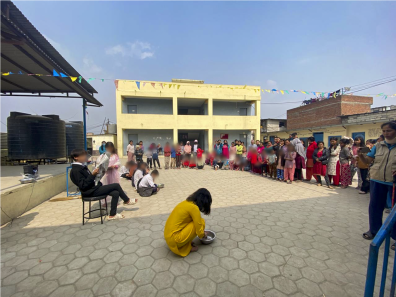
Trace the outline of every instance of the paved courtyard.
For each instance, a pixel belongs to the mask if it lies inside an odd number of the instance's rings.
[[[1,260],[2,296],[137,296],[187,296],[258,297],[305,296],[322,297],[363,296],[369,245],[360,235],[368,228],[367,210],[369,195],[359,195],[355,189],[333,190],[318,187],[314,184],[300,183],[289,185],[250,174],[246,172],[215,171],[206,166],[205,170],[161,170],[159,182],[166,184],[157,196],[142,199],[133,207],[119,207],[127,219],[116,221],[106,221],[102,226],[99,219],[91,220],[83,227],[81,221],[82,203],[79,199],[43,203],[1,229]],[[199,246],[199,251],[182,258],[170,252],[163,238],[163,230],[166,219],[174,206],[200,187],[205,187],[213,194],[212,214],[206,218],[207,228],[215,231],[218,237],[212,245]],[[122,186],[131,197],[138,197],[127,181],[123,179]]]

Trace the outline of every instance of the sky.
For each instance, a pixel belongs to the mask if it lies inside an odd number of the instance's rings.
[[[259,85],[263,88],[292,89],[320,92],[329,92],[345,87],[396,75],[396,17],[396,2],[96,2],[92,1],[28,2],[14,1],[16,5],[29,20],[65,58],[71,65],[85,77],[138,80],[169,81],[173,78],[196,79],[215,84]],[[1,131],[6,132],[6,119],[11,111],[16,111],[37,114],[58,114],[64,120],[77,121],[82,119],[82,102],[78,99],[65,100],[55,98],[1,97]],[[100,108],[88,107],[88,132],[98,133],[105,118],[116,124],[115,101],[115,86],[112,80],[102,82],[98,80],[90,82],[98,92],[95,96],[104,106]],[[262,93],[261,118],[285,118],[287,109],[298,107],[309,95],[295,93],[288,95]],[[396,81],[361,92],[363,94],[396,94]],[[374,106],[396,105],[396,98],[374,97]]]

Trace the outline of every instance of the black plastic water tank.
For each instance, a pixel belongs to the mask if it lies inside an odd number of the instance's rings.
[[[84,147],[84,137],[83,122],[79,121],[73,121],[71,122],[65,122],[66,132],[66,138],[67,156],[70,156],[72,150],[75,149],[83,149]]]
[[[59,115],[42,115],[44,116],[26,114],[17,112],[11,112],[7,120],[9,159],[14,160],[22,160],[53,159],[66,157],[66,140],[65,123],[59,119]]]

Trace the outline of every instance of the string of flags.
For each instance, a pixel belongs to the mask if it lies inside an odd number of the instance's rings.
[[[315,97],[304,101],[304,103],[307,101],[306,105],[307,104],[329,98],[342,94],[342,91],[349,91],[349,88],[345,88],[342,90],[338,90],[334,92],[311,92],[300,90],[263,89],[257,88],[250,88],[246,85],[239,87],[234,86],[212,85],[198,85],[197,88],[221,88],[234,90],[243,89],[250,90],[254,90],[254,92],[260,92],[274,94],[282,94],[282,95],[294,93],[301,93],[307,95],[313,94]],[[69,76],[61,72],[57,72],[54,68],[52,74],[40,74],[24,73],[20,71],[16,73],[10,71],[1,73],[2,76],[19,75],[35,76],[44,77],[52,77],[69,78],[73,82],[82,83],[83,76]],[[181,85],[173,83],[159,83],[139,81],[135,81],[136,85],[139,90],[147,84],[151,85],[154,88],[175,88],[180,89]],[[104,82],[109,80],[114,81],[117,90],[118,88],[118,80],[111,79],[107,78],[84,78],[88,82],[95,80],[98,80]],[[382,93],[378,94],[363,94],[368,96],[389,98],[396,97],[396,94],[390,95]],[[349,93],[348,95],[353,95],[353,93]]]

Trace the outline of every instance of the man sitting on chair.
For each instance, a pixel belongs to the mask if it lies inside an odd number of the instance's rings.
[[[85,164],[88,160],[88,154],[85,150],[81,149],[74,149],[71,153],[71,157],[73,160],[72,168],[70,172],[70,177],[72,181],[80,190],[83,197],[89,197],[106,196],[108,195],[112,197],[110,215],[108,219],[110,220],[121,219],[125,217],[117,212],[117,208],[119,197],[124,201],[124,205],[132,205],[136,203],[138,199],[130,199],[121,188],[120,184],[116,183],[103,186],[101,182],[95,183],[95,177],[98,173],[99,169],[97,168],[91,173]]]
[[[150,174],[146,174],[144,177],[139,180],[137,187],[137,191],[141,197],[148,197],[156,193],[160,190],[154,182],[155,178],[159,176],[159,172],[157,170],[153,170]]]

